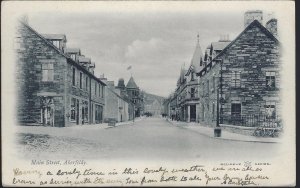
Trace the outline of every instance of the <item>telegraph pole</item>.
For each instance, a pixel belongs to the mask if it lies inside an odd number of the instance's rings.
[[[221,62],[220,63],[220,71],[219,82],[217,88],[217,113],[216,122],[216,126],[214,130],[214,136],[217,137],[221,137],[221,133],[220,120],[220,106],[219,108],[220,99],[219,95],[221,94],[221,99],[222,97],[222,66],[223,60],[221,59],[217,61]],[[219,90],[221,91],[219,94]],[[221,106],[222,108],[222,103]]]

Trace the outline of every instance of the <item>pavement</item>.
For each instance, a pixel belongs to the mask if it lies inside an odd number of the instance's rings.
[[[253,142],[272,143],[278,143],[281,141],[280,138],[264,137],[259,137],[251,136],[235,133],[230,132],[225,130],[221,128],[222,130],[221,137],[215,137],[214,134],[214,128],[212,127],[204,126],[199,123],[192,122],[186,123],[188,122],[173,121],[170,119],[166,119],[168,122],[176,126],[179,126],[183,128],[189,129],[204,135],[212,138],[229,140],[236,141]]]

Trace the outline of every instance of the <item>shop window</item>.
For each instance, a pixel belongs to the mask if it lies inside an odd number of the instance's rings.
[[[71,113],[70,117],[71,119],[69,120],[74,121],[76,120],[76,100],[77,99],[73,98],[71,100]]]

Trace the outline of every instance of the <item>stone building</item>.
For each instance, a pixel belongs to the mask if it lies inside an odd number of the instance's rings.
[[[133,114],[132,109],[131,111],[133,105],[130,101],[129,98],[121,94],[121,92],[120,88],[114,86],[114,82],[112,81],[106,81],[107,87],[105,91],[105,107],[104,120],[106,123],[108,119],[114,119],[118,122],[128,121],[132,119]]]
[[[135,117],[140,117],[144,112],[144,108],[143,93],[142,93],[137,85],[134,80],[132,76],[131,76],[125,88],[127,96],[128,96],[130,100],[134,105],[134,113]],[[121,87],[123,87],[122,85]]]
[[[199,42],[199,35],[197,35],[197,41],[194,53],[189,67],[187,71],[183,69],[181,71],[180,78],[179,78],[176,91],[177,95],[177,101],[180,120],[190,122],[194,122],[198,121],[199,106],[198,85],[198,78],[196,77],[196,73],[200,71],[205,65],[203,62],[203,56],[201,48]]]
[[[19,123],[23,125],[38,125],[62,127],[90,123],[101,123],[103,120],[104,94],[106,84],[97,78],[93,73],[95,65],[89,61],[82,61],[78,58],[82,56],[80,49],[67,49],[66,44],[67,39],[65,35],[41,35],[27,24],[20,22],[16,36],[16,64],[17,100],[17,118]]]
[[[279,91],[280,87],[280,52],[279,43],[272,33],[267,30],[259,21],[254,20],[238,36],[210,61],[208,61],[206,66],[196,74],[199,76],[200,116],[200,123],[214,126],[216,125],[217,109],[217,102],[219,102],[220,120],[222,124],[249,126],[256,126],[271,123],[276,126],[280,109]],[[217,95],[219,95],[219,101],[217,101]]]

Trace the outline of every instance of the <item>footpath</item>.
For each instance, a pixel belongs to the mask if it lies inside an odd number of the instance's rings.
[[[218,139],[230,140],[234,141],[253,142],[272,143],[278,143],[280,142],[280,138],[262,137],[258,137],[246,135],[235,133],[230,132],[225,130],[221,127],[222,131],[221,133],[221,137],[214,137],[214,128],[201,125],[201,124],[193,122],[187,123],[188,122],[173,121],[169,119],[166,119],[166,122],[167,121],[175,126],[181,127],[187,129],[194,131],[206,136]]]

